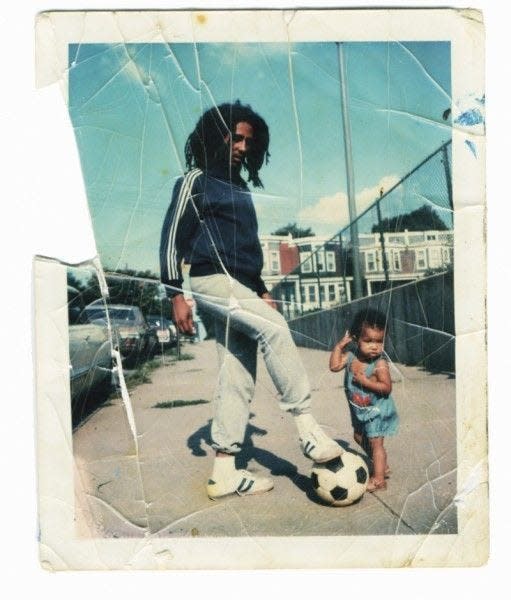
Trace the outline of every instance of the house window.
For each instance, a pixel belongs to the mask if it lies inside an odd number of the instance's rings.
[[[420,243],[424,241],[424,236],[421,232],[421,234],[413,234],[415,235],[410,234],[408,238],[409,245],[410,244],[416,244]]]
[[[397,271],[401,271],[401,255],[399,251],[393,251],[393,270]]]
[[[389,245],[390,244],[396,243],[397,244],[406,242],[405,241],[405,239],[403,235],[399,235],[397,236],[389,236],[388,241]]]
[[[275,251],[271,251],[270,254],[270,259],[271,271],[275,271],[280,272],[280,267],[279,252]]]
[[[323,272],[325,271],[324,256],[324,252],[322,251],[318,251],[315,256],[316,256],[317,271],[319,272]]]
[[[301,271],[304,273],[311,273],[312,271],[312,266],[311,253],[301,253],[300,255],[301,267]]]
[[[441,266],[441,257],[440,248],[430,248],[429,251],[429,263],[431,268],[437,268]]]
[[[436,240],[436,234],[428,234],[427,233],[426,238],[428,241],[435,240]]]
[[[377,269],[376,259],[376,255],[375,251],[367,251],[365,254],[366,267],[366,271],[369,272],[375,272]]]
[[[312,285],[310,285],[308,286],[309,296],[309,301],[312,303],[316,302],[316,287]]]
[[[328,287],[328,299],[331,303],[332,302],[336,300],[336,288],[335,284],[329,284]]]
[[[335,253],[332,251],[327,251],[326,254],[326,268],[327,272],[335,272]]]
[[[320,285],[319,287],[320,299],[321,302],[325,302],[326,298],[325,290],[325,286],[324,285]]]
[[[416,257],[416,266],[417,270],[424,270],[427,268],[426,253],[425,249],[418,249],[415,251]]]

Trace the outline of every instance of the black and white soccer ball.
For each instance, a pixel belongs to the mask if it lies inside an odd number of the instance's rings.
[[[369,475],[366,464],[362,458],[353,452],[345,451],[342,455],[324,463],[313,463],[311,479],[316,494],[324,501],[333,506],[347,506],[358,500],[366,491]]]

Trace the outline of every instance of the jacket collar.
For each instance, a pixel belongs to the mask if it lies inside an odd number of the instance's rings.
[[[218,164],[207,168],[204,171],[205,175],[225,181],[236,185],[244,189],[249,189],[244,179],[242,178],[237,170],[232,170],[229,165],[220,165]]]

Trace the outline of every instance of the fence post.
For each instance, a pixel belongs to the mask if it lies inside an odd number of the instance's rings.
[[[385,250],[385,244],[383,226],[381,214],[381,209],[380,204],[383,193],[383,189],[380,189],[380,199],[376,203],[378,223],[378,227],[380,240],[380,244],[382,249],[382,260],[385,279],[385,289],[389,288],[389,282],[388,263]]]
[[[448,154],[447,149],[447,144],[442,145],[442,151],[443,157],[441,162],[443,162],[446,180],[446,182],[449,204],[452,211],[453,209],[452,183],[450,170],[450,166]]]
[[[298,292],[299,304],[300,314],[303,315],[303,305],[304,299],[302,295],[302,286],[301,269],[301,265],[299,265],[298,270]]]
[[[344,288],[343,292],[346,296],[346,300],[349,301],[348,294],[346,275],[346,264],[343,268],[343,251],[342,230],[339,234],[339,256],[340,258],[339,263],[341,271],[343,284]],[[342,297],[341,299],[341,305],[342,303]]]
[[[318,285],[318,293],[319,309],[322,310],[321,290],[321,277],[320,277],[318,265],[316,259],[316,277]]]

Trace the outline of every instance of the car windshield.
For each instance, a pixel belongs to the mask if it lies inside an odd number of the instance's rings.
[[[167,327],[168,325],[168,320],[160,316],[148,315],[147,317],[146,315],[146,320],[150,325],[158,327]]]
[[[129,308],[109,308],[109,314],[111,321],[118,323],[131,323],[137,321],[136,315],[134,310]],[[94,320],[98,319],[106,320],[106,310],[103,308],[86,308],[90,320]]]
[[[134,309],[126,309],[110,308],[109,312],[111,320],[118,322],[132,322],[137,320],[137,318]]]

